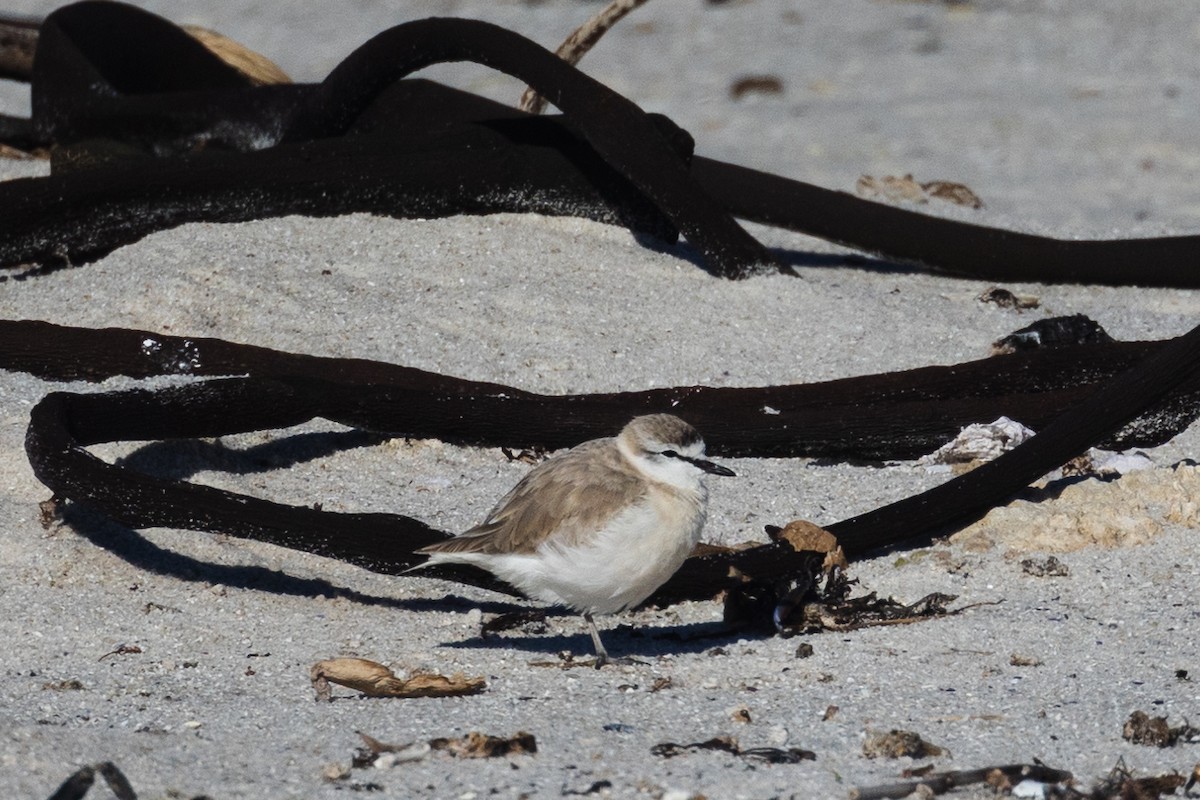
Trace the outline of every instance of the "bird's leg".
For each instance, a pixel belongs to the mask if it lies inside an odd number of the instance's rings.
[[[582,616],[588,624],[593,643],[596,656],[595,668],[599,669],[609,662],[609,656],[600,638],[598,630],[590,613],[586,612]]]

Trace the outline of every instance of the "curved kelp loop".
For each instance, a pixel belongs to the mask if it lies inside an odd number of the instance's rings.
[[[768,270],[784,269],[701,188],[649,118],[638,106],[527,38],[499,26],[475,20],[433,18],[401,24],[374,37],[339,64],[291,120],[284,141],[306,140],[341,135],[385,87],[423,67],[450,61],[472,61],[524,80],[578,125],[581,134],[610,165],[640,188],[702,253],[717,272],[726,278],[741,278]]]
[[[442,438],[469,441],[490,430],[494,442],[520,440],[503,419],[481,424],[479,415],[538,398],[533,394],[506,400],[507,387],[466,382],[386,365],[281,354],[206,340],[165,340],[140,331],[92,331],[102,347],[124,337],[118,356],[94,368],[68,348],[81,329],[60,329],[40,323],[6,323],[4,366],[49,375],[98,378],[103,374],[145,374],[175,364],[177,373],[210,370],[275,362],[277,371],[326,372],[325,380],[306,374],[215,379],[153,392],[142,390],[86,395],[57,392],[46,397],[33,411],[25,445],[36,475],[59,496],[82,502],[132,527],[168,526],[225,533],[343,559],[380,572],[397,573],[419,561],[413,550],[445,535],[409,517],[383,514],[337,514],[304,507],[285,506],[216,489],[149,476],[99,460],[84,449],[99,442],[211,436],[295,425],[316,417],[414,435],[427,430],[455,431]],[[999,459],[925,493],[831,526],[849,555],[939,532],[977,517],[1045,473],[1162,403],[1163,397],[1200,384],[1200,330],[1149,349],[1140,361],[1077,402],[1033,439]],[[771,581],[808,567],[811,556],[778,543],[737,551],[720,551],[692,557],[656,597],[660,601],[707,597],[746,579]],[[542,429],[570,429],[569,439],[587,438],[576,421],[593,417],[629,419],[631,396],[590,396],[612,405],[593,410],[583,397],[561,399],[560,415],[532,409]],[[373,385],[363,380],[390,371],[439,386],[439,390]],[[666,406],[690,419],[732,418],[728,405]],[[508,589],[476,570],[447,569],[439,575],[468,583]],[[729,423],[715,427],[714,452],[740,450]],[[775,438],[788,437],[788,422],[771,414]],[[11,334],[52,341],[32,350]],[[703,389],[683,389],[683,398],[703,397]],[[129,346],[140,336],[140,361]],[[60,352],[58,361],[33,352]],[[742,441],[740,451],[758,454]],[[710,401],[723,390],[708,390]]]
[[[363,211],[406,218],[517,211],[586,216],[672,241],[682,229],[720,275],[742,278],[770,259],[729,215],[815,235],[890,258],[961,276],[996,281],[1085,282],[1118,285],[1200,287],[1200,236],[1129,240],[1068,241],[940,219],[738,166],[691,156],[691,137],[664,118],[645,114],[636,106],[517,34],[468,20],[426,20],[395,27],[362,46],[319,85],[254,86],[199,50],[168,22],[123,4],[91,0],[54,11],[43,26],[33,84],[36,126],[47,145],[89,139],[78,156],[89,168],[0,183],[0,265],[82,263],[156,231],[190,221],[238,221],[297,213],[323,216]],[[534,118],[492,101],[425,81],[397,78],[427,64],[460,58],[476,61],[520,77],[551,96],[569,118]],[[8,117],[13,139],[23,141],[30,127]],[[70,164],[71,147],[58,162]]]
[[[900,261],[921,265],[958,276],[1000,282],[1080,283],[1200,288],[1200,235],[1118,240],[1066,240],[938,218],[743,167],[698,157],[692,161],[692,172],[710,193],[722,199],[732,215],[754,222],[792,230]]]

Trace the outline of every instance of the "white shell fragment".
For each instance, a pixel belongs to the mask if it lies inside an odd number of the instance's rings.
[[[1034,431],[1020,423],[1003,416],[990,423],[977,423],[966,426],[953,440],[918,460],[918,464],[927,465],[956,464],[991,460],[1019,445],[1034,435]]]

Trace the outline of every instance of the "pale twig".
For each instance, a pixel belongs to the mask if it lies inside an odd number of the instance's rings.
[[[606,32],[631,11],[644,4],[647,0],[613,0],[606,7],[573,32],[556,50],[556,55],[569,64],[575,65],[596,43]],[[548,100],[531,87],[526,87],[518,105],[518,109],[534,114],[543,113]]]

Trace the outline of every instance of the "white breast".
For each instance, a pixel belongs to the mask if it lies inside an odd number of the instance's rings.
[[[619,514],[589,542],[573,547],[563,546],[550,538],[533,554],[494,555],[487,559],[486,568],[532,597],[548,603],[562,605],[581,612],[610,615],[642,602],[668,579],[685,560],[698,540],[705,520],[704,494],[652,491],[646,501]]]

